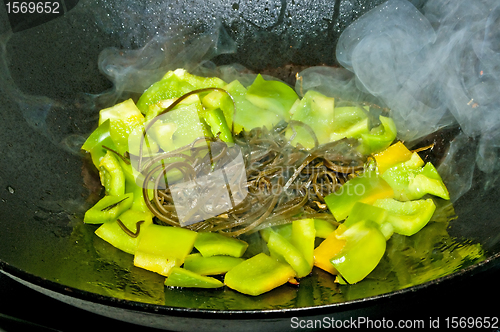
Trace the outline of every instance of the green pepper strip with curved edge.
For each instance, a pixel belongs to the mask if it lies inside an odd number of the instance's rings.
[[[395,140],[397,133],[397,129],[395,123],[390,117],[378,116],[381,123],[378,127],[372,129],[370,133],[361,134],[361,149],[364,154],[370,154],[379,152],[389,147],[391,143]]]
[[[222,88],[226,83],[218,77],[202,77],[193,75],[182,69],[177,69],[177,70],[167,72],[161,80],[154,83],[142,94],[137,103],[137,107],[145,114],[149,111],[149,105],[153,105],[162,100],[166,100],[180,97],[185,94],[194,90],[211,87],[218,88]]]
[[[200,253],[195,253],[187,256],[184,263],[184,268],[188,270],[192,271],[201,275],[214,275],[223,274],[227,272],[237,265],[244,261],[244,259],[230,256],[224,256],[220,255],[207,257],[203,257]]]
[[[394,232],[392,224],[387,221],[388,215],[387,211],[383,208],[359,202],[356,202],[349,216],[342,225],[348,228],[356,223],[364,220],[368,220],[373,222],[378,225],[379,229],[384,235],[386,239],[390,238]]]
[[[444,199],[449,200],[449,193],[440,176],[434,166],[429,161],[424,167],[416,168],[405,167],[404,163],[393,167],[385,171],[382,177],[394,190],[394,198],[404,201],[418,199],[427,194],[435,195]]]
[[[408,236],[413,235],[422,229],[429,222],[433,215],[436,207],[432,199],[425,199],[402,202],[392,199],[380,199],[375,202],[374,206],[379,207],[387,211],[387,222],[391,224],[396,233]]]
[[[197,288],[219,288],[225,286],[222,282],[212,277],[203,276],[192,271],[183,268],[177,267],[173,267],[169,275],[166,279],[164,283],[167,286],[174,287]]]
[[[98,168],[100,163],[101,158],[105,156],[108,150],[102,146],[105,146],[111,149],[116,149],[115,145],[110,135],[110,120],[108,119],[97,128],[93,131],[82,146],[82,149],[90,153],[92,160],[93,164]]]
[[[258,76],[252,84],[246,89],[239,81],[235,80],[221,88],[229,94],[229,95],[216,91],[211,92],[202,98],[202,103],[207,110],[220,109],[223,113],[227,124],[231,126],[234,124],[234,133],[237,134],[244,128],[247,132],[254,128],[267,126],[268,129],[282,121],[289,121],[289,110],[298,97],[294,91],[284,83],[276,81],[266,81],[262,77]]]
[[[232,289],[248,295],[256,296],[269,291],[287,282],[295,276],[295,271],[287,264],[280,263],[277,259],[270,257],[264,253],[260,253],[248,259],[236,266],[226,273],[224,280],[225,285]]]
[[[378,264],[385,252],[386,246],[386,238],[380,231],[378,225],[373,222],[367,220],[363,220],[354,224],[338,235],[339,238],[347,241],[342,250],[331,259],[331,263],[340,274],[344,280],[351,284],[359,282],[367,276]]]
[[[152,223],[152,214],[149,212],[143,212],[131,210],[127,210],[119,215],[119,219],[112,221],[106,222],[99,227],[95,232],[95,234],[115,247],[130,254],[135,254],[136,249],[143,229]],[[119,220],[126,229],[133,233],[135,237],[133,237],[122,229],[118,221]]]
[[[117,158],[112,151],[108,151],[105,156],[101,160],[99,166],[99,174],[101,182],[105,189],[107,195],[123,195],[125,192],[125,176]]]
[[[137,247],[134,258],[134,265],[160,274],[165,276],[169,275],[173,267],[179,267],[183,264],[186,257],[192,250],[196,238],[199,233],[186,229],[177,227],[163,226],[152,224],[143,229]]]
[[[376,172],[365,172],[365,173],[348,181],[335,192],[325,197],[325,202],[337,221],[340,221],[346,218],[350,213],[356,202],[360,202],[370,204],[374,202],[375,200],[383,198],[392,198],[394,194],[393,190],[386,181],[377,175]]]
[[[312,264],[310,267],[308,262],[305,258],[303,254],[293,245],[282,236],[275,232],[271,232],[268,243],[268,247],[272,257],[276,258],[282,262],[286,262],[293,268],[297,275],[297,277],[301,278],[307,275],[311,272]]]
[[[245,251],[249,247],[247,243],[241,240],[233,238],[228,237],[218,233],[199,233],[194,244],[194,246],[204,257],[208,257],[218,255],[226,255],[236,257],[241,257]]]
[[[132,206],[134,194],[130,193],[115,196],[111,195],[105,196],[92,207],[86,211],[84,218],[85,223],[95,224],[99,224],[114,220],[122,213],[128,210]]]

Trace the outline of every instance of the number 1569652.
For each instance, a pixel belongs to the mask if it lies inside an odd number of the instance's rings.
[[[499,317],[446,317],[445,320],[447,328],[475,328],[479,329],[481,328],[494,329],[498,329],[499,325]]]
[[[6,2],[5,4],[8,14],[59,14],[60,12],[60,2],[47,2],[43,1],[35,2],[17,2]]]

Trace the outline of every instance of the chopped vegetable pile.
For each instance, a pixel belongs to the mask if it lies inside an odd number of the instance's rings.
[[[136,103],[131,99],[100,111],[99,125],[82,146],[98,170],[106,195],[85,213],[84,223],[100,224],[95,234],[115,247],[133,256],[134,265],[166,276],[165,285],[175,287],[214,288],[228,287],[242,293],[255,296],[267,292],[288,282],[296,284],[316,267],[335,275],[337,283],[359,283],[372,272],[386,254],[387,242],[393,234],[412,236],[428,224],[434,214],[437,200],[449,200],[449,193],[435,167],[397,141],[395,123],[377,107],[343,102],[310,90],[301,98],[286,84],[259,76],[246,88],[237,80],[227,83],[216,77],[199,77],[179,69],[171,71],[145,91]],[[249,245],[239,235],[257,233],[267,244],[260,252],[248,254]]]

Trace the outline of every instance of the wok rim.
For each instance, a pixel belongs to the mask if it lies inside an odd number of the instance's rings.
[[[373,306],[382,302],[398,299],[405,295],[416,294],[427,288],[437,287],[443,283],[456,282],[461,278],[471,278],[475,275],[492,270],[494,266],[500,262],[500,252],[488,257],[482,261],[444,276],[420,284],[373,296],[352,300],[309,307],[303,307],[279,309],[222,310],[215,310],[177,307],[147,303],[113,297],[99,294],[64,285],[60,283],[37,276],[11,265],[0,259],[0,271],[9,277],[14,276],[28,283],[58,294],[79,300],[110,307],[134,311],[140,313],[146,313],[164,316],[196,318],[213,320],[218,319],[224,319],[237,320],[247,318],[277,318],[284,319],[292,317],[339,313]]]

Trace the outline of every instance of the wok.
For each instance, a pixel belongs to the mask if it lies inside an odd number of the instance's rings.
[[[454,270],[421,283],[401,288],[389,281],[379,280],[367,286],[362,283],[344,288],[334,285],[332,279],[317,270],[300,288],[286,286],[255,298],[229,291],[201,291],[165,289],[157,275],[133,267],[130,257],[103,243],[93,235],[94,227],[82,225],[83,214],[96,198],[89,184],[85,157],[77,151],[83,138],[95,127],[98,110],[110,103],[110,99],[93,97],[113,88],[111,82],[98,71],[97,62],[100,52],[108,47],[138,48],[153,36],[155,29],[167,29],[169,21],[201,31],[219,20],[237,46],[237,53],[220,55],[213,59],[216,64],[239,63],[256,72],[263,71],[275,74],[286,80],[293,80],[295,66],[336,65],[334,47],[343,29],[365,12],[382,2],[316,1],[303,5],[284,0],[271,1],[235,2],[230,4],[202,2],[155,4],[166,11],[148,17],[155,5],[113,1],[81,1],[77,4],[66,1],[65,15],[39,21],[9,21],[4,12],[0,24],[3,39],[0,138],[0,271],[24,285],[63,302],[105,316],[141,325],[174,330],[217,330],[223,327],[242,330],[252,329],[273,330],[290,329],[290,317],[313,318],[332,317],[336,319],[401,312],[401,305],[415,310],[415,302],[430,306],[437,295],[448,294],[464,284],[473,284],[486,273],[498,273],[500,250],[499,188],[484,189],[485,175],[476,169],[472,189],[454,203],[456,217],[446,230],[452,238],[480,243],[485,251],[484,259],[468,264],[464,263]],[[448,128],[429,138],[445,151],[450,141],[460,132],[460,128]],[[471,140],[466,149],[476,149],[475,141]]]

